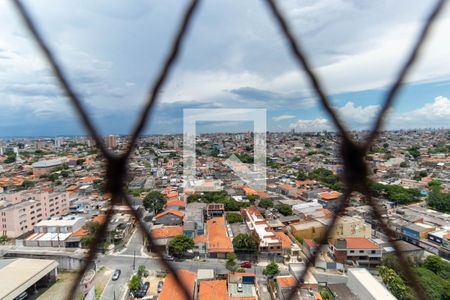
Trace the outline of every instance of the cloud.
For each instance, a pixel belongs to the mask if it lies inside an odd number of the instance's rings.
[[[276,121],[276,122],[284,120],[292,119],[295,118],[295,115],[279,115],[281,116],[276,116],[271,119],[275,121]]]
[[[352,102],[347,102],[343,107],[337,107],[337,111],[340,116],[342,121],[343,121],[347,124],[354,129],[361,129],[368,126],[370,127],[373,124],[375,117],[381,109],[381,105],[369,105],[364,107],[362,106],[357,106]]]
[[[450,99],[443,96],[437,96],[432,103],[427,103],[423,106],[409,112],[397,113],[392,116],[392,118],[387,120],[389,127],[400,128],[450,128]]]
[[[332,129],[328,120],[323,118],[317,118],[315,119],[306,120],[300,119],[295,122],[296,123],[291,123],[289,126],[290,129],[295,129],[300,131],[309,132],[328,130]]]

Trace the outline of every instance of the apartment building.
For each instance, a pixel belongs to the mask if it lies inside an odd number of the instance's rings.
[[[359,217],[342,216],[338,218],[338,219],[331,233],[331,238],[334,239],[353,237],[370,238],[372,233],[372,229],[370,224],[366,223],[363,219]],[[325,223],[329,223],[329,218],[327,218]]]
[[[331,241],[329,245],[330,251],[336,262],[353,265],[373,267],[381,263],[382,253],[383,249],[378,245],[372,241],[366,238],[345,238]]]
[[[1,235],[5,235],[11,238],[15,238],[23,234],[32,230],[34,225],[39,222],[50,217],[55,217],[65,215],[69,213],[69,198],[68,193],[64,192],[60,193],[38,192],[33,193],[25,192],[19,192],[15,193],[0,194],[0,231]]]
[[[250,231],[258,237],[259,243],[258,247],[259,249],[259,253],[263,256],[268,256],[268,258],[273,258],[281,257],[283,251],[282,242],[256,207],[252,206],[247,208],[241,208],[241,213]]]
[[[64,217],[54,217],[43,220],[34,225],[34,232],[22,241],[24,246],[39,247],[78,247],[80,240],[77,236],[77,232],[82,232],[86,230],[82,228],[85,224],[85,218],[73,215],[69,215]]]

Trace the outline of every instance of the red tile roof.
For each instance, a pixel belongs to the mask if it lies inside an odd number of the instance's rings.
[[[286,276],[278,276],[276,277],[276,281],[279,287],[283,288],[284,287],[294,287],[298,285],[298,283],[294,276],[288,275]]]
[[[381,247],[367,238],[353,238],[348,237],[350,238],[345,238],[345,239],[347,243],[347,249],[378,249]],[[335,240],[334,243],[335,245]]]
[[[166,207],[170,207],[174,206],[185,207],[186,205],[187,204],[183,201],[177,199],[171,200],[169,199],[166,204]]]
[[[155,239],[165,238],[174,237],[178,235],[182,235],[183,233],[183,227],[181,226],[171,226],[169,227],[164,227],[153,229],[151,232],[152,237]]]
[[[210,299],[219,300],[228,300],[227,280],[209,280],[207,281],[201,281],[199,287],[198,300],[212,300]]]
[[[171,209],[173,210],[170,210],[162,212],[155,216],[155,218],[159,218],[163,216],[168,214],[172,214],[181,218],[185,217],[184,216],[184,213],[176,210]]]
[[[190,297],[193,297],[195,284],[195,273],[190,271],[184,270],[178,270],[177,274],[181,281],[181,286],[177,281],[175,276],[171,273],[166,276],[163,287],[160,294],[158,298],[160,300],[187,300],[190,299],[186,297],[184,292],[182,286],[187,289]]]
[[[227,234],[227,230],[226,232],[224,217],[214,217],[216,218],[209,219],[207,223],[208,227],[208,252],[216,253],[219,252],[224,253],[233,252],[233,248],[231,240]]]
[[[335,191],[331,191],[329,192],[324,192],[317,194],[324,200],[335,200],[339,198],[342,194],[342,193]]]

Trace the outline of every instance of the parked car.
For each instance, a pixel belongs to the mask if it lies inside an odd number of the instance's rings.
[[[113,281],[118,280],[121,274],[121,270],[120,269],[116,269],[113,274],[112,277],[112,279]]]
[[[238,283],[237,286],[237,292],[243,292],[243,287],[242,283]]]
[[[243,268],[250,268],[252,267],[252,263],[248,261],[244,261],[246,262],[243,262],[239,265]]]
[[[157,292],[160,293],[163,287],[163,283],[164,285],[163,281],[159,281],[157,288]]]
[[[138,298],[142,298],[145,297],[150,285],[150,283],[149,282],[145,282],[138,291],[134,293],[134,297]]]
[[[163,255],[163,259],[169,261],[174,261],[175,259],[173,256],[169,255]]]

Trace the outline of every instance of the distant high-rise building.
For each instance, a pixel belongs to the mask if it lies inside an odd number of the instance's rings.
[[[62,140],[62,138],[55,138],[54,144],[55,146],[55,148],[61,148]]]
[[[108,135],[105,139],[106,146],[111,149],[113,149],[117,147],[117,136],[113,135]]]

